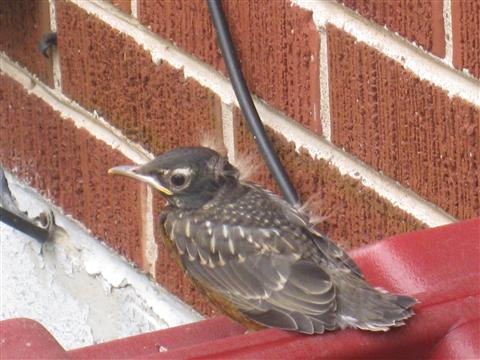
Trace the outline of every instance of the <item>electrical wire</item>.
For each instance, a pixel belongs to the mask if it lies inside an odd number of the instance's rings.
[[[300,201],[298,195],[278,157],[269,139],[252,100],[250,92],[246,84],[235,50],[229,29],[224,14],[220,0],[207,0],[210,14],[217,33],[217,37],[230,78],[240,107],[264,160],[278,185],[285,199],[293,205],[299,205]]]

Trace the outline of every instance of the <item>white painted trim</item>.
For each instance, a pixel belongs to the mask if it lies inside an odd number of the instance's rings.
[[[324,27],[328,24],[332,24],[352,35],[359,41],[364,43],[403,65],[407,69],[411,71],[421,79],[428,81],[444,90],[451,96],[457,96],[475,105],[480,107],[480,81],[453,69],[441,59],[434,56],[384,28],[369,21],[334,1],[292,0],[297,6],[313,11],[313,20],[319,29]]]
[[[147,271],[154,280],[156,276],[156,262],[158,258],[158,247],[155,240],[155,227],[156,219],[154,219],[153,202],[153,198],[152,189],[147,186],[146,189],[146,208],[144,220],[143,224],[144,230],[144,245],[145,243],[144,252],[144,257],[147,263]]]
[[[326,29],[322,28],[320,32],[320,83],[321,105],[321,115],[322,133],[325,138],[329,141],[331,141],[331,123],[329,82],[328,48]]]
[[[0,71],[16,81],[26,89],[31,94],[33,94],[40,98],[48,104],[64,118],[68,118],[72,120],[76,127],[86,129],[90,134],[114,148],[136,163],[143,163],[153,159],[153,155],[128,139],[117,129],[113,127],[105,120],[94,112],[93,114],[87,111],[57,90],[53,90],[44,84],[35,76],[31,74],[25,69],[13,61],[4,53],[0,51]]]
[[[235,138],[234,134],[233,113],[233,106],[222,102],[221,107],[222,114],[223,134],[223,138],[224,144],[227,150],[228,157],[231,162],[235,160]]]
[[[52,56],[53,74],[53,78],[54,88],[59,91],[61,91],[61,74],[59,54],[56,46],[53,46],[51,52]],[[55,0],[49,0],[50,27],[52,32],[57,32],[56,9]]]
[[[443,16],[444,20],[445,38],[445,61],[451,66],[453,66],[453,40],[452,21],[451,4],[451,0],[443,0]]]
[[[134,18],[138,18],[138,4],[137,0],[131,0],[131,11],[132,15]]]

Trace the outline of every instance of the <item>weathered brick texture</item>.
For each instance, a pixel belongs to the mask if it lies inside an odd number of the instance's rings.
[[[326,161],[313,159],[304,149],[297,153],[294,144],[288,141],[279,133],[269,130],[269,134],[276,150],[302,200],[320,198],[321,202],[312,202],[313,215],[327,218],[318,226],[323,230],[333,239],[347,248],[355,247],[373,242],[388,236],[422,228],[424,225],[403,211],[393,206],[387,201],[371,190],[363,186],[360,181],[341,175],[339,171]],[[247,130],[242,116],[239,110],[234,111],[236,151],[242,156],[252,157],[252,164],[260,164],[251,180],[261,184],[273,190],[277,189],[272,177],[263,163],[259,153],[254,144],[253,139]]]
[[[8,170],[34,187],[39,189],[41,193],[85,225],[98,238],[102,240],[137,265],[142,266],[142,255],[141,236],[142,218],[139,208],[139,185],[122,178],[107,176],[107,170],[112,166],[131,163],[128,159],[84,130],[76,128],[71,120],[64,119],[47,104],[35,96],[27,93],[23,88],[10,78],[0,75],[0,162]]]
[[[425,49],[442,58],[445,56],[445,35],[443,13],[443,2],[438,0],[390,0],[386,1],[370,0],[337,0],[362,15],[376,22],[381,25],[385,25],[388,29],[399,34],[409,40],[416,43]]]
[[[58,39],[62,76],[63,92],[91,111],[95,110],[114,126],[119,129],[130,139],[142,145],[153,153],[160,153],[173,147],[197,144],[206,135],[221,137],[221,106],[218,96],[192,79],[185,79],[183,71],[175,69],[167,64],[155,65],[147,52],[132,39],[119,33],[98,19],[88,14],[73,4],[61,1],[57,3]]]
[[[453,45],[453,62],[455,67],[468,70],[470,74],[480,79],[480,1],[476,0],[452,0],[452,7],[451,5],[452,17]]]
[[[292,5],[287,1],[282,0],[272,1],[265,0],[259,1],[223,1],[224,10],[247,82],[251,90],[270,104],[315,131],[320,131],[319,58],[319,35],[313,23],[311,13]],[[208,13],[206,2],[202,0],[183,1],[179,0],[158,2],[147,0],[138,0],[138,19],[163,38],[172,40],[175,44],[226,74],[220,51],[216,43],[215,32]]]
[[[41,39],[43,35],[50,31],[50,24],[49,5],[48,1],[42,0],[0,0],[0,51],[4,51],[9,57],[18,62],[23,66],[27,67],[29,71],[37,75],[39,78],[50,86],[53,86],[53,70],[51,56],[48,59],[43,56],[38,49],[38,43]]]
[[[479,215],[480,173],[480,109],[457,98],[451,98],[441,89],[419,78],[382,54],[364,44],[356,42],[354,38],[331,25],[328,29],[330,98],[333,142],[372,166],[458,218],[465,219]]]

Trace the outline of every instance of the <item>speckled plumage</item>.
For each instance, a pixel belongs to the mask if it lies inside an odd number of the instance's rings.
[[[347,327],[386,332],[390,327],[403,325],[405,320],[413,314],[411,308],[416,302],[413,298],[390,294],[370,286],[364,279],[360,270],[347,254],[315,229],[306,216],[274,194],[256,185],[240,180],[238,171],[214,151],[203,148],[181,148],[166,153],[150,163],[135,169],[135,177],[153,177],[170,204],[163,211],[161,222],[172,253],[198,286],[227,314],[249,327],[267,326],[311,334]],[[177,189],[173,182],[180,183],[185,174],[190,177]]]

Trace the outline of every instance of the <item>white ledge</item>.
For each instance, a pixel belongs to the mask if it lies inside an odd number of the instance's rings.
[[[16,317],[28,317],[41,322],[58,340],[67,349],[77,348],[115,339],[201,320],[202,316],[159,285],[155,283],[112,250],[91,236],[83,226],[42,197],[33,189],[21,183],[8,173],[7,175],[12,193],[18,202],[20,210],[26,210],[31,218],[43,211],[50,209],[54,212],[56,224],[65,230],[56,232],[54,238],[41,245],[35,240],[0,222],[0,231],[2,235],[0,250],[2,269],[0,276],[0,288],[2,296],[2,303],[0,309],[0,319]]]

